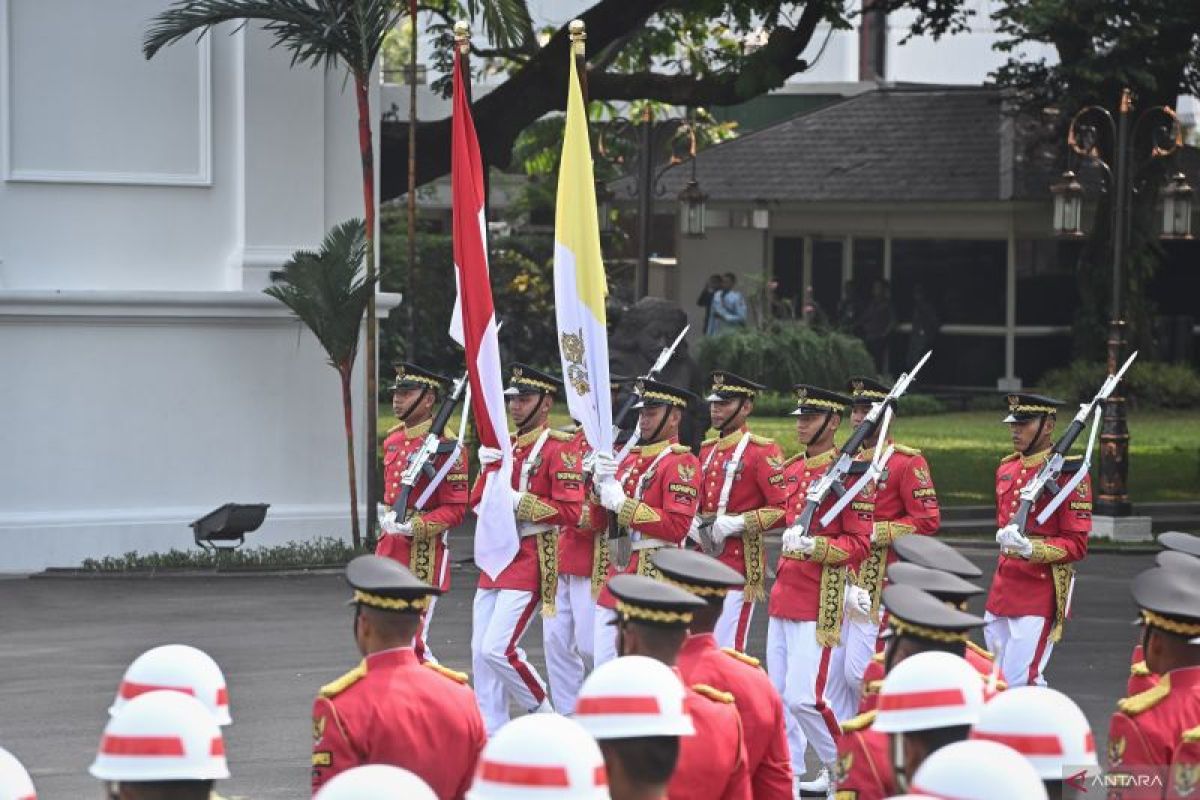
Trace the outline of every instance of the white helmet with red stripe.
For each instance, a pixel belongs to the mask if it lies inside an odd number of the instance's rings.
[[[910,656],[894,666],[885,678],[879,693],[874,729],[887,734],[975,724],[984,704],[982,683],[977,671],[961,657],[941,651],[926,651]]]
[[[969,738],[998,742],[1011,747],[1028,759],[1043,780],[1061,781],[1065,778],[1064,765],[1073,768],[1098,765],[1093,733],[1085,716],[1077,704],[1064,694],[1048,687],[1030,686],[1007,690],[986,703]]]
[[[29,775],[21,763],[9,752],[0,747],[0,800],[37,800],[35,789]]]
[[[419,777],[410,771],[390,765],[374,764],[352,768],[335,776],[315,795],[314,800],[395,800],[400,797],[409,800],[438,800],[436,793]]]
[[[578,696],[574,718],[596,740],[653,736],[689,736],[695,733],[691,718],[684,708],[684,701],[687,690],[676,673],[662,662],[643,656],[632,655],[614,659],[596,668],[584,682]]]
[[[221,731],[207,708],[193,697],[176,691],[153,691],[134,697],[113,714],[105,728],[97,756],[88,772],[100,780],[122,782],[152,782],[186,780],[212,780],[228,778],[229,774]]]
[[[1048,800],[1044,784],[1031,764],[1012,748],[993,742],[977,740],[967,740],[950,744],[935,751],[921,764],[913,778],[911,792],[938,797],[950,797],[963,800]]]
[[[220,667],[206,652],[187,645],[172,644],[156,647],[147,651],[134,660],[126,670],[109,713],[113,714],[129,700],[143,693],[159,690],[173,690],[194,696],[208,708],[219,725],[227,725],[231,723],[226,682]]]
[[[489,741],[482,752],[474,782],[466,796],[468,800],[609,800],[604,760],[597,744],[580,725],[568,718],[552,714],[531,714],[516,719],[503,726]]]

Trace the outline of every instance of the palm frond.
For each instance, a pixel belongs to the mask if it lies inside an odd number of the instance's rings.
[[[527,44],[526,39],[532,35],[532,23],[528,9],[527,0],[468,0],[468,11],[473,18],[479,16],[482,22],[484,32],[494,44],[503,49]]]
[[[282,46],[291,53],[293,66],[298,63],[330,69],[340,63],[357,77],[365,77],[373,66],[388,30],[394,26],[402,10],[396,0],[179,0],[152,19],[143,40],[143,53],[148,60],[162,48],[195,33],[203,36],[212,26],[230,22],[259,21],[274,37],[274,46]]]
[[[348,370],[356,358],[360,329],[368,299],[374,291],[374,282],[367,280],[361,268],[366,254],[365,228],[362,219],[352,219],[338,225],[328,232],[317,252],[298,250],[281,268],[277,283],[263,291],[286,305],[314,334],[327,354],[329,363],[335,369]]]

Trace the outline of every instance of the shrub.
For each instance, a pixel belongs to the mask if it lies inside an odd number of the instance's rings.
[[[1194,408],[1200,404],[1200,373],[1189,365],[1147,361],[1133,363],[1123,379],[1122,391],[1129,400],[1131,406],[1137,408]],[[1092,398],[1106,377],[1106,365],[1100,362],[1076,361],[1066,367],[1048,372],[1042,381],[1045,392],[1071,404],[1086,402]]]
[[[341,566],[365,551],[357,550],[342,538],[320,537],[311,541],[291,542],[279,546],[245,548],[214,553],[208,550],[184,550],[172,549],[164,553],[142,553],[132,551],[120,556],[108,556],[98,559],[85,559],[81,565],[81,570],[93,572],[119,572],[137,570],[180,569],[208,569],[301,568],[319,566]]]
[[[771,389],[790,397],[792,384],[801,383],[840,390],[851,375],[875,375],[874,365],[864,345],[859,339],[839,333],[820,333],[800,324],[779,323],[762,330],[743,330],[701,340],[696,359],[705,371],[720,368],[729,368],[748,378],[759,380]]]

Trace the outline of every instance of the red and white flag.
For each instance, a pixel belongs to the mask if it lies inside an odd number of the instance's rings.
[[[449,335],[464,347],[471,390],[471,404],[481,445],[501,449],[504,455],[498,469],[487,474],[478,513],[473,554],[478,567],[493,579],[512,562],[520,547],[511,501],[512,449],[508,434],[497,326],[489,275],[483,165],[464,83],[462,58],[456,47],[453,81],[452,179],[453,251],[456,271],[457,297]]]

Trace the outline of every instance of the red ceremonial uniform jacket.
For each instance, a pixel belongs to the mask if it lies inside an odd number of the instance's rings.
[[[560,431],[550,430],[530,475],[527,490],[516,513],[518,524],[531,523],[558,526],[578,523],[584,498],[582,455],[574,443],[574,435]],[[522,536],[520,542],[520,548],[512,563],[493,580],[484,572],[480,573],[478,587],[484,589],[509,589],[538,592],[540,587],[540,570],[536,536]],[[536,442],[546,428],[542,426],[527,433],[513,436],[513,464],[512,489],[519,490],[522,468]],[[482,497],[483,479],[478,479],[471,496],[471,505],[476,506]]]
[[[1118,710],[1111,718],[1108,739],[1108,773],[1134,776],[1131,785],[1109,791],[1111,800],[1138,800],[1168,797],[1172,782],[1171,767],[1183,742],[1183,732],[1193,730],[1200,720],[1200,666],[1177,669],[1161,676],[1158,685],[1146,691],[1119,701]],[[1195,778],[1200,784],[1200,774]]]
[[[1092,526],[1092,497],[1090,479],[1085,477],[1072,494],[1043,525],[1036,524],[1036,517],[1052,498],[1049,491],[1043,493],[1030,514],[1027,535],[1033,542],[1033,552],[1029,559],[1001,554],[985,607],[992,614],[1005,617],[1040,616],[1050,619],[1056,617],[1056,602],[1065,605],[1065,597],[1058,597],[1067,587],[1057,587],[1051,565],[1065,565],[1083,559],[1087,554],[1088,536]],[[1047,450],[1026,458],[1014,453],[1003,460],[996,473],[997,526],[1002,527],[1012,522],[1020,503],[1019,491],[1036,476],[1050,454]]]
[[[811,555],[800,559],[781,556],[777,566],[777,576],[769,597],[769,616],[795,621],[814,621],[818,619],[821,580],[824,568],[846,566],[854,570],[868,553],[873,519],[873,487],[867,487],[860,496],[851,502],[828,527],[820,527],[819,519],[836,501],[832,492],[815,514],[810,534],[817,538],[817,547]],[[791,525],[803,509],[809,484],[819,479],[838,457],[838,450],[831,449],[810,459],[798,454],[785,464],[790,493],[787,521]]]
[[[843,723],[842,734],[838,740],[838,755],[832,778],[836,786],[835,799],[840,800],[881,800],[898,794],[894,771],[891,764],[888,735],[872,729],[876,712],[871,710]]]
[[[1133,649],[1131,656],[1130,674],[1128,679],[1126,696],[1132,696],[1152,688],[1158,684],[1159,676],[1149,670],[1145,662],[1142,645],[1138,644]]]
[[[920,451],[893,442],[894,450],[876,487],[874,517],[874,529],[878,533],[883,525],[888,529],[884,540],[888,545],[897,537],[911,533],[927,535],[937,534],[940,523],[940,510],[928,463]],[[874,455],[874,447],[863,451],[858,458],[868,462]],[[889,553],[888,564],[897,559],[894,553]]]
[[[1179,745],[1176,749],[1170,771],[1167,796],[1170,800],[1184,800],[1184,798],[1195,798],[1200,789],[1200,724],[1196,727],[1183,733]]]
[[[447,566],[447,549],[442,533],[461,524],[465,517],[468,500],[468,474],[465,449],[460,451],[455,463],[421,510],[412,507],[430,483],[430,476],[423,474],[419,476],[410,496],[410,521],[413,531],[413,536],[381,533],[375,554],[394,559],[410,569],[421,579],[448,592],[451,578]],[[429,431],[431,419],[411,427],[401,424],[391,430],[383,442],[384,460],[384,488],[383,503],[391,507],[402,491],[401,477]],[[417,547],[418,558],[414,559],[413,539],[432,538],[432,560]],[[440,470],[447,455],[433,458],[434,470]],[[446,436],[441,441],[450,441]]]
[[[745,534],[757,534],[783,525],[788,497],[787,480],[783,470],[784,458],[779,447],[772,439],[751,435],[739,463],[732,483],[725,514],[742,516],[745,523]],[[717,512],[728,465],[740,440],[748,431],[746,426],[723,437],[707,440],[702,444],[699,459],[702,468],[700,514],[711,514]],[[718,559],[745,575],[746,570],[743,537],[728,537]],[[765,557],[759,552],[760,572],[765,571]]]
[[[690,635],[685,641],[677,659],[677,666],[686,684],[705,684],[732,695],[742,723],[753,797],[757,800],[792,800],[793,782],[782,701],[767,675],[759,666],[758,660],[730,649],[719,649],[713,633]]]
[[[597,501],[593,492],[587,491],[591,486],[591,477],[584,475],[586,495],[577,524],[562,526],[559,541],[559,574],[592,577],[595,539],[597,533],[606,529],[607,519],[605,510]],[[591,452],[586,440],[583,429],[579,428],[573,435],[573,445],[585,459]]]
[[[405,647],[370,654],[357,668],[322,688],[313,706],[312,790],[314,794],[337,773],[366,764],[387,764],[407,769],[425,780],[441,800],[456,800],[464,797],[473,780],[476,763],[486,742],[486,733],[474,694],[466,684],[466,676],[436,665],[420,663],[412,648]]]
[[[700,684],[691,687],[685,696],[684,709],[691,716],[696,735],[681,737],[679,759],[667,788],[667,800],[756,800],[752,793],[742,723],[731,696],[708,686]]]
[[[643,538],[658,539],[665,545],[678,545],[686,538],[697,509],[699,493],[699,462],[690,449],[673,439],[634,447],[618,467],[617,475],[628,498],[618,513],[618,523]],[[654,574],[649,564],[642,565],[643,551],[635,550],[624,573]],[[615,599],[605,586],[597,601],[604,608],[615,609]],[[646,483],[640,499],[635,499],[639,482]],[[618,573],[614,564],[609,568],[609,577]],[[668,447],[670,452],[657,459]]]

